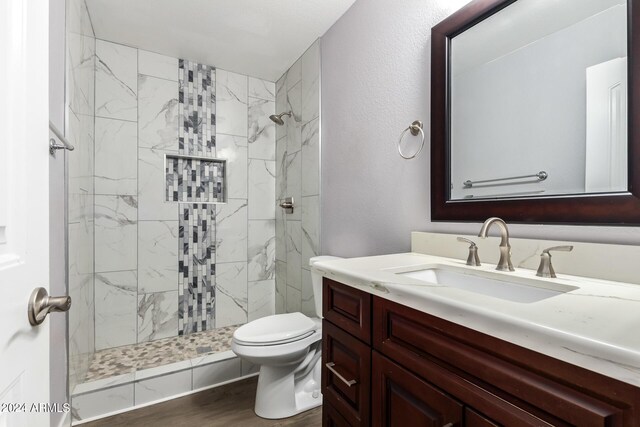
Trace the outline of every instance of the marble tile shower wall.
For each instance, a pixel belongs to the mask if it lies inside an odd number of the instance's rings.
[[[68,158],[68,243],[69,247],[68,282],[68,292],[74,302],[74,308],[69,313],[69,385],[71,389],[84,380],[94,351],[94,205],[94,95],[95,82],[94,67],[96,42],[87,8],[84,0],[66,0],[66,53],[67,57],[66,84],[67,121],[65,133],[76,149]]]
[[[275,313],[275,209],[273,196],[275,192],[275,126],[267,117],[275,112],[275,84],[258,79],[217,69],[216,82],[217,121],[216,126],[216,156],[227,160],[227,205],[217,205],[216,218],[216,308],[215,323],[217,327],[239,324]]]
[[[276,309],[277,313],[301,311],[309,316],[315,316],[311,277],[308,263],[310,258],[320,253],[319,231],[320,224],[320,43],[318,39],[285,74],[276,82],[276,108],[277,112],[292,111],[294,116],[285,120],[285,125],[276,127],[276,202],[277,206],[285,197],[293,197],[296,207],[293,214],[286,214],[278,207],[276,213]]]
[[[188,325],[188,314],[179,304],[179,260],[184,249],[179,247],[180,221],[184,221],[185,205],[166,201],[164,157],[180,155],[179,127],[185,124],[180,114],[179,89],[179,59],[169,57],[105,41],[96,42],[95,131],[96,135],[95,208],[95,350],[150,341],[180,335],[180,325]],[[275,312],[275,210],[273,201],[275,192],[275,129],[267,117],[275,112],[275,84],[218,69],[212,72],[211,84],[215,86],[215,144],[204,155],[227,159],[227,203],[212,205],[202,211],[214,222],[207,235],[215,243],[212,248],[214,292],[210,294],[212,308],[206,328],[215,328],[240,324]]]

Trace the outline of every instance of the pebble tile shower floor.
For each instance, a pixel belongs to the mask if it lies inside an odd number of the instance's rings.
[[[160,366],[191,359],[209,354],[227,351],[231,349],[232,336],[237,326],[226,327],[177,337],[162,339],[145,343],[114,348],[96,352],[89,368],[85,382],[89,382]]]

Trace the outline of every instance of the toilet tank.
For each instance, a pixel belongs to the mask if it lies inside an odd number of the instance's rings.
[[[311,276],[313,292],[315,307],[316,314],[318,318],[322,318],[322,276],[316,273],[315,274],[312,269]],[[310,258],[309,263],[311,267],[318,262],[334,260],[343,259],[339,257],[329,256],[319,256]]]

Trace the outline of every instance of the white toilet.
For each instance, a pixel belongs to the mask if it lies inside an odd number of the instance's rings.
[[[322,306],[322,276],[312,273],[312,284],[317,318],[310,318],[300,312],[274,315],[258,319],[240,327],[233,333],[232,349],[238,356],[254,364],[261,365],[256,395],[255,413],[262,418],[273,419],[286,418],[321,405],[322,397],[320,392],[321,364],[321,342],[322,332],[321,328]],[[340,258],[327,256],[310,258],[311,267],[317,262]]]

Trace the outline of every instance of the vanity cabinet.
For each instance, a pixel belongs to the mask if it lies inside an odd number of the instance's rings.
[[[624,383],[410,308],[325,278],[323,285],[323,356],[322,389],[324,400],[324,426],[415,426],[460,427],[521,426],[640,427],[640,389]]]
[[[372,295],[326,278],[323,281],[323,318],[342,329],[351,335],[368,344],[371,344],[371,323]]]
[[[371,358],[371,348],[366,344],[325,320],[323,324],[323,356],[324,360],[322,376],[323,392],[323,398],[329,401],[343,416],[351,425],[368,426],[370,419]]]
[[[341,415],[339,411],[335,409],[332,405],[325,402],[323,406],[322,411],[323,427],[348,427],[352,425]]]
[[[446,425],[451,426],[462,426],[464,407],[462,403],[375,351],[372,356],[373,360],[372,381],[373,385],[372,392],[372,423],[373,427],[392,426],[404,427],[413,425],[418,426],[440,427]]]
[[[331,424],[325,416],[325,425],[369,426],[371,413],[370,409],[371,395],[371,323],[372,295],[324,278],[323,287],[323,324],[322,355],[323,359],[322,376],[322,390],[324,402],[328,402],[342,416],[330,415]],[[344,420],[348,424],[341,424]]]

